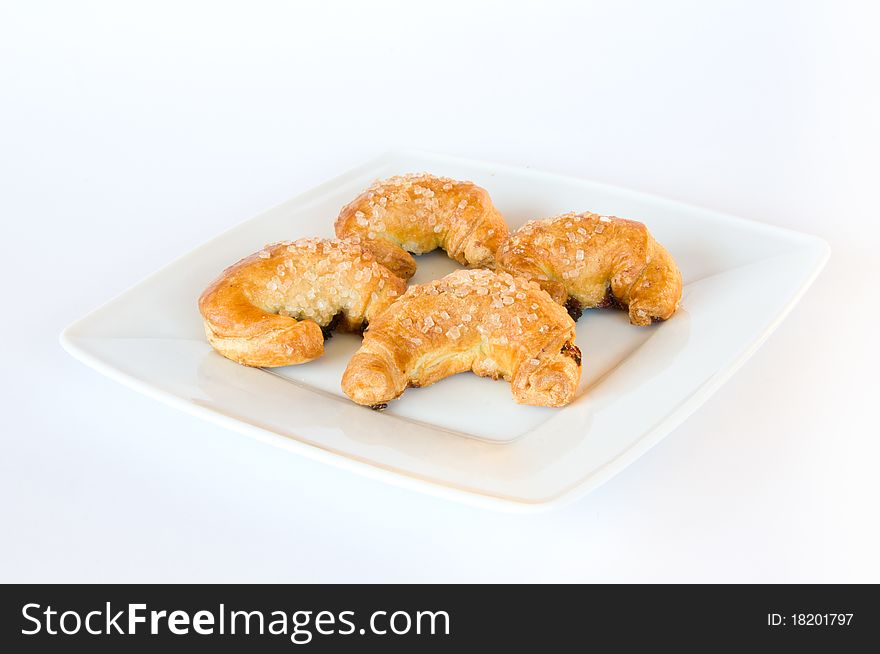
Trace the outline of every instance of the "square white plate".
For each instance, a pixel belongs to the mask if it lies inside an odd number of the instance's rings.
[[[751,355],[798,300],[829,258],[829,247],[821,239],[602,184],[529,170],[409,151],[390,153],[247,221],[184,256],[63,331],[61,343],[74,356],[108,376],[160,400],[263,441],[381,479],[471,503],[507,509],[545,508],[585,494],[641,455],[689,415]],[[308,364],[269,371],[242,367],[214,353],[205,340],[196,301],[203,288],[226,266],[271,242],[307,236],[331,236],[337,211],[375,178],[422,170],[476,182],[487,189],[513,229],[530,219],[573,210],[588,210],[641,220],[677,259],[685,281],[682,309],[669,321],[646,328],[630,326],[624,311],[588,310],[578,323],[578,343],[584,354],[584,375],[577,400],[562,410],[515,405],[507,384],[463,373],[427,388],[411,389],[381,414],[352,404],[340,391],[339,379],[360,338],[350,335],[334,335],[323,358]],[[437,253],[420,257],[416,283],[454,270],[454,262]]]

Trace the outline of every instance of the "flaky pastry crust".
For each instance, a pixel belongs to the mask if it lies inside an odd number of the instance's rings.
[[[575,343],[575,324],[566,311],[534,282],[487,270],[459,270],[431,283],[411,287],[369,326],[361,347],[351,360],[343,376],[342,388],[351,399],[362,405],[378,407],[401,395],[408,386],[427,386],[456,373],[470,371],[482,376],[510,381],[513,397],[517,403],[546,406],[563,406],[575,397],[581,373],[581,354]]]
[[[575,311],[584,308],[618,305],[628,309],[630,322],[635,325],[649,325],[655,320],[667,320],[677,310],[682,294],[682,278],[673,258],[653,237],[643,223],[586,212],[565,214],[549,219],[530,221],[510,236],[497,252],[497,268],[535,280],[560,303],[567,303]]]
[[[493,205],[487,191],[472,183],[423,173],[392,177],[375,183],[342,209],[335,223],[336,235],[341,238],[356,236],[361,239],[361,243],[375,254],[378,261],[406,280],[416,271],[415,261],[409,253],[422,254],[442,247],[451,258],[462,264],[473,267],[493,267],[496,249],[508,235],[508,228],[502,216]]]
[[[271,245],[229,267],[201,294],[199,304],[208,340],[219,353],[232,360],[248,366],[275,367],[307,362],[323,355],[324,330],[336,328],[358,332],[404,292],[405,282],[377,263],[373,255],[357,244],[337,239],[301,239]]]

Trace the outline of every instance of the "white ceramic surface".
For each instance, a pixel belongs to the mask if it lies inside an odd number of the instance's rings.
[[[66,329],[60,340],[73,356],[113,378],[162,401],[278,446],[393,482],[451,498],[503,509],[542,509],[582,495],[629,464],[688,416],[753,353],[800,297],[828,259],[828,247],[821,239],[606,185],[528,170],[409,151],[390,153],[241,224],[176,261]],[[204,287],[227,265],[270,242],[308,235],[331,236],[333,220],[340,207],[376,177],[421,170],[472,180],[488,189],[513,229],[531,218],[550,216],[568,210],[589,210],[642,220],[677,259],[686,285],[681,309],[670,321],[647,328],[630,327],[623,311],[587,311],[578,324],[578,343],[584,353],[584,374],[578,398],[564,409],[525,408],[512,402],[507,384],[462,374],[427,388],[410,390],[381,414],[351,404],[339,390],[339,378],[359,339],[345,335],[334,335],[323,358],[306,365],[266,371],[241,367],[215,354],[204,340],[196,299]],[[455,268],[442,253],[420,257],[416,281],[433,278]]]

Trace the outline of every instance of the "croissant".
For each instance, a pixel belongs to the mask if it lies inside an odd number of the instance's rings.
[[[487,191],[471,182],[454,180],[424,173],[393,177],[375,183],[342,209],[335,223],[336,235],[341,238],[357,236],[362,244],[376,255],[378,261],[404,279],[411,277],[416,269],[415,261],[409,253],[422,254],[441,247],[452,258],[461,264],[474,267],[493,267],[495,250],[508,235],[508,228],[502,216],[493,205]]]
[[[667,320],[677,310],[682,294],[682,278],[673,258],[652,236],[643,223],[591,213],[567,213],[554,218],[529,222],[512,234],[499,249],[497,256],[497,268],[535,280],[559,302],[566,304],[575,320],[579,317],[581,308],[610,306],[614,305],[628,309],[630,322],[635,325],[649,325],[655,320]]]
[[[431,283],[411,287],[369,326],[361,346],[349,363],[342,380],[343,391],[356,403],[379,408],[402,394],[407,387],[427,386],[454,374],[470,370],[481,376],[510,381],[514,400],[519,403],[543,406],[561,406],[571,402],[575,395],[581,374],[581,352],[575,344],[575,324],[566,311],[535,283],[503,273],[486,270],[459,270]]]
[[[226,269],[200,296],[199,305],[208,341],[223,356],[247,366],[272,367],[303,363],[322,356],[324,336],[335,328],[357,332],[405,291],[405,282],[377,263],[372,255],[357,244],[340,240],[301,239],[271,245]]]

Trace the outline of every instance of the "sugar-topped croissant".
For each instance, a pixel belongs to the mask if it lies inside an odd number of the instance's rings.
[[[342,388],[349,397],[359,404],[378,407],[401,395],[407,387],[427,386],[456,373],[470,371],[482,376],[505,379],[511,383],[513,397],[517,403],[546,406],[563,406],[575,397],[581,373],[581,354],[575,343],[575,324],[566,311],[535,283],[503,273],[486,270],[459,270],[431,283],[411,287],[369,326],[361,347],[351,360],[343,376]]]
[[[628,309],[630,322],[635,325],[649,325],[655,320],[666,320],[677,310],[682,294],[682,278],[674,260],[664,247],[657,242],[643,223],[592,213],[568,213],[550,219],[530,221],[510,236],[497,252],[497,268],[535,280],[559,302],[566,303],[575,318],[579,317],[581,308],[617,305]]]
[[[416,270],[415,260],[409,253],[422,254],[442,247],[451,258],[462,264],[473,267],[493,267],[495,251],[508,234],[508,228],[502,216],[493,205],[487,191],[472,183],[423,173],[392,177],[375,183],[342,209],[335,223],[336,235],[341,238],[357,236],[362,244],[373,252],[380,263],[407,280]]]
[[[357,332],[404,292],[405,282],[377,263],[372,255],[357,244],[335,239],[301,239],[271,245],[229,267],[202,294],[199,303],[208,341],[222,355],[244,365],[266,367],[282,366],[307,362],[323,355],[324,334],[336,327]]]

